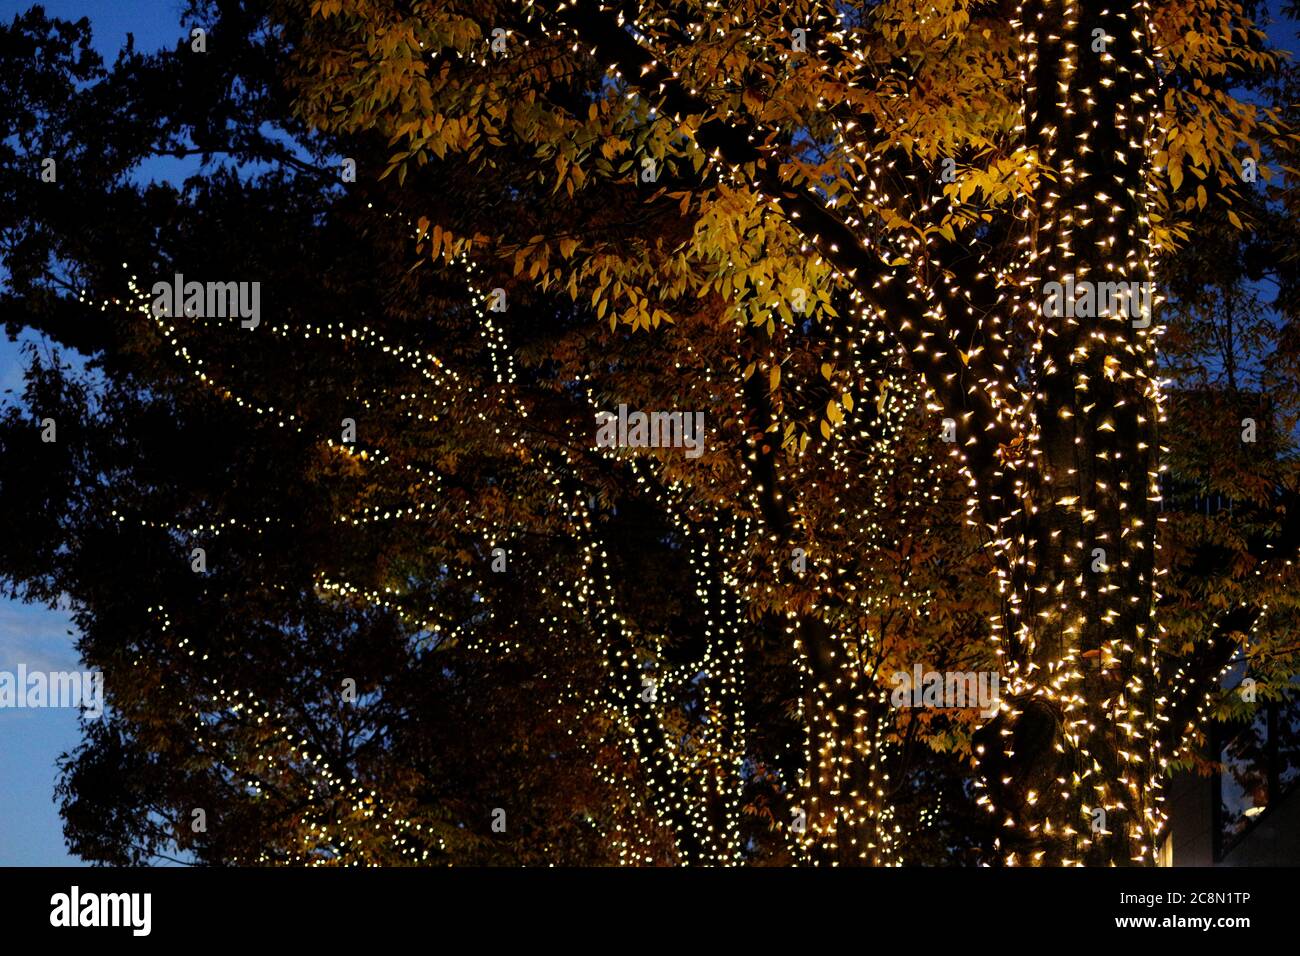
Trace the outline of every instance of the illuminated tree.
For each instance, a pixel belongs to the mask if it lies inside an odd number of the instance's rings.
[[[393,145],[390,174],[448,161],[485,171],[506,143],[536,151],[535,179],[573,198],[575,224],[584,194],[632,178],[654,203],[676,203],[695,222],[689,238],[632,239],[543,227],[527,237],[506,226],[478,231],[439,221],[433,256],[484,250],[513,259],[515,272],[596,301],[610,322],[652,328],[709,291],[721,292],[743,320],[768,327],[797,322],[790,305],[802,292],[818,318],[853,338],[886,329],[902,364],[924,383],[929,410],[956,423],[954,454],[970,484],[967,518],[982,531],[998,571],[1002,607],[988,620],[1011,691],[1001,714],[982,734],[983,805],[1001,828],[997,854],[1008,863],[1123,863],[1154,860],[1162,823],[1158,778],[1188,731],[1182,708],[1203,696],[1214,676],[1175,670],[1155,614],[1163,565],[1156,552],[1162,416],[1151,307],[1092,301],[1099,283],[1152,283],[1158,257],[1186,237],[1190,206],[1232,205],[1244,167],[1277,126],[1229,92],[1234,76],[1275,65],[1240,4],[1124,2],[1096,12],[1070,0],[1001,4],[884,2],[860,6],[558,3],[344,5],[327,1],[282,4],[295,41],[303,115],[325,128],[380,131]],[[782,355],[746,371],[769,374],[777,395]],[[830,372],[833,382],[857,356],[844,349]],[[833,401],[821,430],[828,437],[843,414]],[[836,314],[831,291],[848,290],[853,306]],[[807,433],[791,421],[790,444],[803,453]]]
[[[209,9],[212,56],[130,57],[80,94],[35,82],[45,67],[15,68],[14,113],[46,139],[77,128],[106,161],[68,192],[42,193],[16,170],[49,148],[37,141],[11,156],[17,195],[8,315],[94,355],[99,384],[37,360],[27,397],[5,420],[3,573],[31,599],[75,598],[87,661],[106,670],[114,714],[69,764],[62,791],[70,830],[89,857],[119,861],[178,847],[212,863],[591,862],[649,863],[1152,862],[1160,836],[1159,777],[1205,722],[1208,695],[1241,634],[1286,586],[1267,557],[1206,586],[1202,528],[1158,534],[1161,446],[1185,481],[1198,467],[1158,395],[1153,317],[1111,307],[1052,316],[1048,283],[1145,282],[1212,216],[1234,252],[1242,216],[1263,215],[1239,180],[1245,158],[1265,159],[1282,127],[1228,93],[1242,73],[1276,66],[1242,9],[1228,3],[1124,4],[1094,16],[1075,3],[673,6],[288,2]],[[264,279],[259,326],[153,311],[151,285],[175,272]],[[1003,673],[1000,714],[891,707],[890,675],[913,667]],[[618,407],[704,411],[704,453],[597,448],[594,414]],[[123,182],[141,156],[180,149],[274,164],[271,174],[212,174],[180,191]],[[1218,519],[1244,556],[1288,543],[1259,511]],[[1240,469],[1257,503],[1290,479],[1257,458]],[[123,136],[90,109],[54,124],[58,101],[115,104]],[[29,426],[37,408],[74,425],[52,449]],[[1199,343],[1199,308],[1169,317]],[[196,807],[212,811],[205,836],[185,827]],[[204,546],[211,570],[194,572],[193,547]]]
[[[857,358],[871,393],[831,453],[832,483],[812,457],[792,473],[799,506],[770,485],[778,453],[767,374],[742,391],[710,370],[767,360],[769,333],[717,324],[720,295],[655,343],[625,327],[591,331],[593,316],[511,285],[505,312],[485,310],[484,278],[465,262],[412,274],[414,225],[401,226],[402,194],[371,183],[338,189],[325,158],[288,160],[240,121],[242,99],[154,101],[158,78],[198,68],[179,54],[128,62],[85,95],[118,103],[149,136],[108,137],[110,161],[72,195],[32,193],[15,229],[41,238],[10,260],[21,280],[8,314],[90,354],[106,383],[39,360],[25,402],[9,412],[5,570],[29,598],[74,597],[86,661],[107,671],[114,724],[90,730],[61,790],[75,848],[93,858],[119,862],[177,848],[212,862],[566,861],[895,860],[918,829],[934,830],[936,792],[961,801],[960,777],[927,747],[968,748],[967,715],[905,719],[896,747],[882,678],[918,655],[934,666],[989,657],[979,644],[951,648],[954,622],[976,627],[977,544],[958,525],[928,523],[935,495],[959,503],[958,482],[915,448],[938,442],[914,420],[915,400],[882,380],[887,350]],[[708,457],[643,461],[591,447],[592,408],[615,403],[709,408]],[[175,273],[261,276],[267,317],[257,330],[153,313],[148,278]],[[152,151],[184,150],[191,126],[239,158],[278,159],[288,170],[253,181],[224,172],[176,190],[123,185],[121,172]],[[835,340],[815,324],[787,331],[786,389],[814,414],[838,396],[822,354]],[[251,48],[183,81],[207,90],[242,89],[260,122],[277,115],[264,88],[266,49]],[[514,196],[501,222],[545,213],[544,196],[508,180],[526,163],[487,183],[449,175],[438,190],[475,209],[479,196]],[[490,780],[518,781],[505,836],[486,836]],[[643,201],[634,187],[597,205],[611,234],[625,227]],[[63,421],[68,444],[43,448],[26,424],[34,408]],[[309,757],[323,755],[369,787],[362,802],[337,769],[323,775]],[[809,628],[815,657],[790,642],[790,627]],[[972,838],[952,825],[930,854]],[[881,528],[883,512],[913,525],[897,535]],[[358,702],[338,703],[346,680],[357,682]],[[50,249],[65,265],[54,277],[43,268]],[[336,144],[366,164],[365,143]],[[24,31],[46,43],[47,24],[33,21]],[[200,837],[188,817],[198,808],[208,819]],[[662,209],[643,229],[672,228]],[[204,548],[204,576],[193,571],[193,548]],[[802,543],[808,571],[791,570]]]

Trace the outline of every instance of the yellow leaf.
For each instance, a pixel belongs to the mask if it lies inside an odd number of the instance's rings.
[[[770,371],[769,376],[769,382],[770,390],[775,391],[779,386],[781,374],[779,366],[773,366]]]

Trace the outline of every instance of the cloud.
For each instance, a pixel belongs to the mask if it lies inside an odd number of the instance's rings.
[[[50,609],[40,605],[27,605],[11,600],[0,600],[0,670],[14,671],[19,663],[26,663],[28,670],[62,671],[80,670],[80,664],[75,645],[75,629],[70,611]]]

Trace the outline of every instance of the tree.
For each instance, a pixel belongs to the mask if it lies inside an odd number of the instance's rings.
[[[984,806],[1006,826],[995,843],[1010,863],[1126,863],[1154,859],[1159,829],[1158,776],[1186,729],[1164,712],[1173,693],[1199,695],[1205,685],[1170,687],[1159,620],[1156,542],[1161,410],[1149,306],[1091,301],[1105,283],[1152,283],[1158,256],[1186,235],[1187,176],[1195,174],[1195,204],[1234,202],[1245,148],[1258,161],[1261,137],[1277,134],[1276,118],[1233,98],[1233,78],[1277,64],[1239,4],[1121,4],[1093,13],[1066,1],[995,4],[885,2],[856,8],[746,3],[721,16],[705,5],[625,7],[581,0],[556,6],[284,3],[282,20],[293,24],[304,116],[326,129],[378,129],[394,144],[390,172],[448,159],[488,169],[497,146],[514,141],[537,150],[537,177],[572,195],[623,174],[699,219],[690,242],[646,242],[624,252],[597,237],[567,248],[544,231],[523,241],[498,228],[487,244],[514,257],[517,272],[610,302],[611,319],[644,328],[671,317],[674,304],[716,287],[738,300],[751,283],[763,304],[747,309],[756,322],[798,290],[850,289],[861,321],[885,327],[938,413],[957,422],[959,465],[970,483],[969,516],[987,536],[999,574],[1002,608],[989,619],[1013,692],[983,739]],[[595,71],[609,78],[574,107],[572,87]],[[444,248],[473,249],[478,236],[453,234]],[[721,211],[738,229],[709,228]]]
[[[1282,129],[1227,92],[1241,73],[1275,65],[1241,9],[1227,4],[1123,5],[1093,23],[1068,5],[880,3],[853,10],[747,5],[721,19],[709,9],[357,3],[206,6],[216,58],[129,56],[70,102],[114,102],[146,136],[102,136],[107,164],[70,194],[44,195],[15,171],[19,216],[7,313],[93,354],[101,384],[38,361],[25,402],[5,422],[3,573],[30,597],[75,596],[87,662],[105,668],[115,715],[69,764],[63,792],[70,832],[90,857],[139,859],[178,845],[206,862],[946,862],[969,856],[1010,863],[1151,862],[1159,832],[1158,776],[1200,724],[1203,699],[1267,588],[1217,597],[1194,560],[1157,561],[1157,451],[1165,438],[1147,315],[1046,315],[1048,281],[1147,281],[1201,212],[1242,210],[1237,141]],[[176,273],[264,277],[262,327],[152,314],[150,281]],[[705,410],[708,440],[702,456],[594,448],[592,414],[617,407]],[[963,671],[1000,669],[1008,683],[999,715],[891,707],[889,677],[916,664]],[[255,179],[229,171],[174,190],[127,185],[123,172],[151,150],[218,152],[279,167]],[[76,424],[72,441],[42,448],[29,423],[38,407]],[[9,35],[19,47],[63,30],[31,17]],[[1211,618],[1223,633],[1189,650],[1180,639]],[[1254,517],[1262,544],[1278,545],[1277,520]],[[207,837],[186,829],[194,808],[211,810]],[[91,337],[83,317],[103,309],[115,319]],[[1180,575],[1157,620],[1162,571]],[[186,92],[176,105],[155,95],[166,77]],[[356,163],[356,183],[335,176],[343,156]],[[147,203],[144,221],[113,213]],[[194,546],[213,562],[196,577]],[[41,73],[16,69],[23,92]]]

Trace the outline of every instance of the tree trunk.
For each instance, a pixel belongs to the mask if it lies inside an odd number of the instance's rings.
[[[1131,865],[1154,862],[1159,762],[1156,737],[1155,510],[1159,410],[1153,344],[1142,317],[1124,309],[1051,317],[1044,314],[1046,283],[1150,282],[1151,274],[1145,171],[1156,86],[1146,3],[1119,3],[1098,15],[1069,0],[1025,2],[1021,12],[1027,141],[1053,179],[1042,177],[1034,201],[1035,218],[1015,301],[1037,327],[1038,348],[1027,371],[1033,392],[1018,411],[1024,450],[995,478],[1013,506],[1001,520],[1000,544],[1006,612],[997,624],[1009,687],[1006,710],[983,734],[988,805],[1002,834],[993,845],[1005,863]]]

